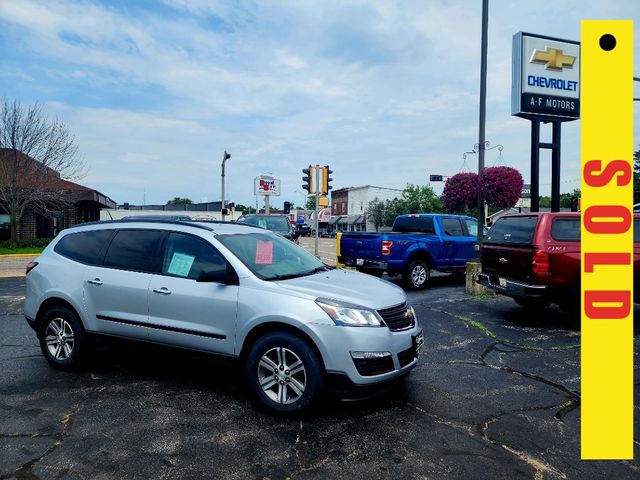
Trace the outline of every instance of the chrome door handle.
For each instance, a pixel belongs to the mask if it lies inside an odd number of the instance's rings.
[[[167,287],[163,287],[161,288],[157,288],[153,289],[154,292],[160,294],[167,295],[171,294],[171,291],[166,288]]]
[[[87,280],[87,283],[94,285],[102,285],[103,283],[99,278],[95,278],[92,280]]]

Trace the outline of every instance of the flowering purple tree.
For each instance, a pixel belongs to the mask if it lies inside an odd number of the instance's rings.
[[[515,206],[520,197],[524,181],[520,172],[513,168],[505,166],[491,167],[485,168],[480,177],[479,182],[485,202],[490,206],[499,210],[503,209],[507,209]]]
[[[478,174],[470,172],[459,173],[447,179],[443,190],[442,201],[445,208],[448,212],[462,212],[466,209],[474,208],[477,204],[478,190]]]

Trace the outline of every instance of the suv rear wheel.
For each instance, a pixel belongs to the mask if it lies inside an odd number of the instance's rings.
[[[75,367],[80,363],[81,351],[83,347],[84,337],[84,332],[80,321],[75,313],[66,307],[58,306],[47,310],[43,317],[38,334],[41,350],[45,358],[52,367],[63,370],[71,369]]]
[[[246,379],[252,392],[261,403],[271,410],[280,413],[290,413],[299,412],[310,407],[320,394],[324,384],[324,374],[320,359],[315,351],[304,340],[293,334],[286,332],[275,332],[268,334],[256,341],[249,351],[245,368]]]

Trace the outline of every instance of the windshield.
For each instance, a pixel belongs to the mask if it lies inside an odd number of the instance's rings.
[[[290,223],[288,219],[284,217],[271,217],[265,216],[263,217],[247,217],[239,219],[239,223],[244,223],[252,225],[256,225],[266,229],[280,233],[289,233],[289,225]]]
[[[329,268],[308,252],[290,241],[279,236],[264,232],[220,235],[215,237],[227,248],[247,267],[258,277],[265,280],[275,280],[298,277],[312,274]]]

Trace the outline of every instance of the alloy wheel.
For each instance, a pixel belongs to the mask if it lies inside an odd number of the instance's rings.
[[[258,381],[264,393],[272,400],[280,404],[290,404],[295,402],[300,399],[304,393],[307,382],[306,370],[303,363],[296,353],[284,347],[277,347],[269,350],[264,354],[260,360],[258,367]]]
[[[56,360],[66,360],[71,356],[74,346],[74,333],[72,327],[65,319],[56,317],[50,321],[46,328],[45,335],[46,346],[52,358]]]

